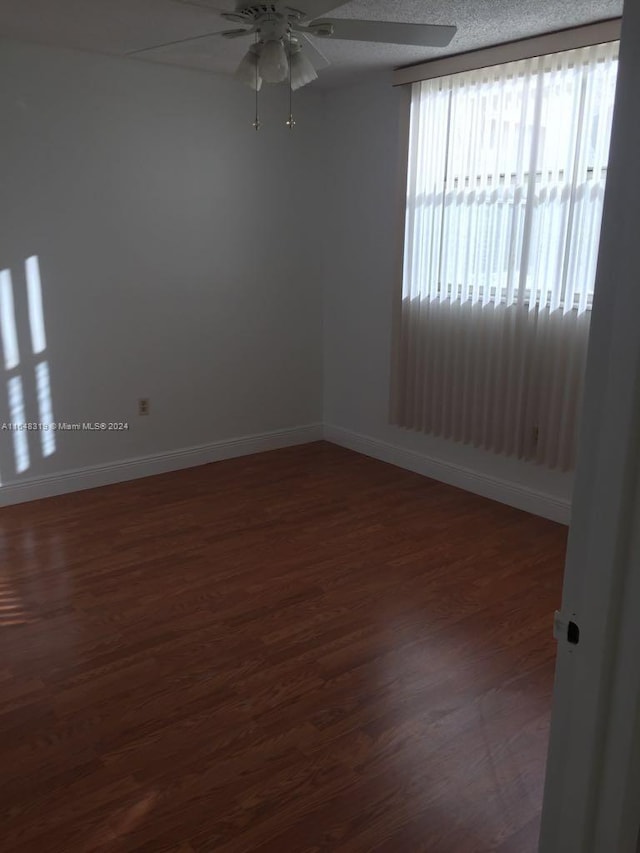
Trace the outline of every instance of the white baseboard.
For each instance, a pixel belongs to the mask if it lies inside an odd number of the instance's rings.
[[[487,475],[332,425],[311,424],[303,426],[214,442],[209,444],[27,479],[0,487],[0,506],[6,506],[197,466],[225,459],[317,441],[322,439],[397,466],[555,521],[568,525],[570,514],[570,502],[516,483]]]
[[[97,487],[205,464],[225,459],[317,441],[323,438],[322,424],[311,424],[303,426],[214,442],[208,444],[95,466],[27,479],[3,485],[0,489],[0,506],[5,506]]]
[[[379,440],[338,427],[324,424],[325,440],[377,459],[517,508],[564,524],[569,524],[571,506],[570,502],[529,488],[524,485],[488,475],[425,455]]]

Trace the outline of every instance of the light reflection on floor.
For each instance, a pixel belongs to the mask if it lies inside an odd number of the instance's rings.
[[[107,846],[113,850],[112,844],[123,838],[136,828],[145,817],[153,808],[158,798],[157,792],[152,791],[144,795],[141,799],[129,806],[115,811],[108,818],[81,849],[86,851],[99,850]]]
[[[23,652],[26,657],[33,652],[35,646],[40,646],[53,667],[60,656],[66,660],[73,645],[73,638],[68,631],[56,630],[52,623],[51,630],[46,630],[46,619],[72,607],[72,588],[63,538],[59,531],[39,530],[27,526],[21,531],[14,531],[9,524],[0,524],[0,627],[14,627],[43,621],[45,630],[36,634],[29,634],[29,642],[23,642],[24,649],[18,649],[18,659]]]
[[[534,811],[542,797],[541,786],[532,782],[543,778],[543,773],[532,773],[520,744],[539,739],[543,756],[548,733],[548,714],[551,701],[548,684],[541,690],[535,681],[521,679],[510,650],[497,656],[495,638],[487,640],[482,633],[444,623],[435,606],[434,613],[422,609],[414,614],[406,613],[400,618],[382,610],[381,619],[390,647],[389,653],[379,658],[378,681],[380,690],[387,698],[387,710],[394,723],[387,748],[390,756],[398,756],[396,770],[399,786],[407,776],[407,759],[423,773],[428,768],[429,784],[425,789],[432,801],[434,790],[451,791],[452,778],[456,780],[455,795],[447,805],[452,814],[474,813],[475,824],[483,827],[482,838],[497,838],[512,815],[518,815],[524,801],[529,801]],[[466,763],[451,762],[451,752],[457,752],[466,740]],[[434,738],[415,738],[417,721],[434,734]],[[477,653],[486,645],[486,657]],[[473,657],[469,654],[470,647],[476,651]],[[402,748],[411,741],[412,749]]]
[[[27,611],[21,598],[7,581],[0,576],[0,628],[12,626],[28,624],[34,621],[33,617]]]

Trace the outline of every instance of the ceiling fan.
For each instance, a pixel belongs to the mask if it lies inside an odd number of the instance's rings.
[[[330,63],[314,42],[314,38],[438,47],[447,46],[456,32],[456,26],[450,26],[320,17],[328,12],[346,4],[347,0],[290,0],[275,0],[269,3],[245,2],[239,1],[234,12],[219,12],[222,18],[236,27],[202,35],[180,41],[189,42],[216,35],[229,39],[253,36],[253,41],[235,73],[236,78],[258,92],[263,83],[279,83],[288,79],[291,89],[297,89],[318,78],[316,68],[327,67]],[[144,49],[150,50],[175,44],[171,43]]]

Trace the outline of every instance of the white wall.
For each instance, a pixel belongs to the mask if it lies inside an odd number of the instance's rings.
[[[296,226],[304,188],[298,179],[304,162],[313,156],[317,139],[315,94],[298,99],[298,124],[293,134],[284,126],[287,110],[285,87],[265,95],[261,133],[253,131],[253,93],[231,80],[198,72],[0,41],[0,268],[12,271],[28,420],[38,421],[25,299],[24,259],[34,254],[40,258],[54,419],[62,421],[129,421],[131,430],[121,433],[59,433],[56,453],[44,460],[38,450],[38,436],[32,435],[30,470],[16,476],[10,434],[0,431],[0,476],[4,484],[27,478],[321,421],[321,297],[304,234]],[[137,417],[137,399],[150,397],[151,416]],[[9,420],[5,387],[0,389],[0,423]]]
[[[305,89],[295,98],[298,123],[293,134],[283,124],[287,110],[285,86],[264,92],[262,131],[252,130],[253,94],[232,80],[198,72],[0,41],[0,195],[0,268],[12,271],[28,420],[38,420],[28,329],[23,269],[25,258],[38,254],[41,266],[54,418],[58,421],[128,421],[132,429],[123,433],[58,433],[56,454],[43,460],[36,435],[30,435],[31,467],[16,476],[11,436],[0,431],[0,501],[32,496],[5,486],[33,478],[325,421],[330,439],[470,489],[552,517],[567,519],[571,477],[470,448],[392,427],[388,423],[391,330],[398,261],[402,92],[391,88],[389,75],[371,75],[361,84],[326,93]],[[152,415],[143,419],[136,414],[139,397],[150,397]],[[4,388],[0,394],[0,423],[10,419]],[[122,470],[110,479],[133,475]]]
[[[406,109],[406,90],[392,88],[389,74],[327,95],[325,124],[332,137],[325,165],[329,198],[324,237],[328,246],[324,311],[324,417],[329,436],[343,443],[486,495],[566,521],[573,477],[467,446],[391,426],[388,421],[392,322],[395,289],[398,285],[399,241],[398,217],[401,200],[401,128]]]

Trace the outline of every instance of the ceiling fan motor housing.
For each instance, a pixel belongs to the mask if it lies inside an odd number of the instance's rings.
[[[247,34],[258,32],[261,40],[266,41],[283,39],[292,29],[297,29],[301,21],[305,16],[303,12],[290,7],[283,7],[274,3],[250,3],[239,5],[235,12],[222,12],[221,17],[235,24],[245,25]],[[229,31],[229,35],[233,35],[238,31]]]

